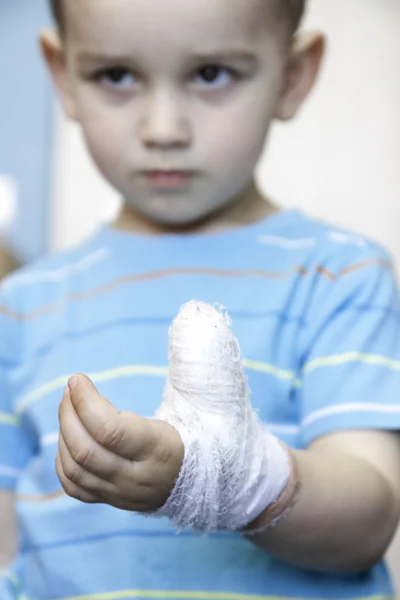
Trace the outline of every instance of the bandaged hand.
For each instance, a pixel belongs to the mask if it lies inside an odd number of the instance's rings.
[[[102,396],[85,376],[78,376],[65,394],[60,407],[60,438],[57,472],[65,491],[72,496],[86,502],[105,502],[117,507],[167,517],[180,529],[190,528],[207,533],[219,530],[241,530],[252,524],[266,509],[270,516],[260,524],[264,527],[280,519],[292,502],[295,486],[289,453],[262,425],[251,405],[248,386],[241,362],[238,344],[231,330],[229,318],[224,312],[204,303],[191,302],[183,307],[170,328],[170,368],[162,403],[154,419],[144,419],[132,413],[120,413]]]

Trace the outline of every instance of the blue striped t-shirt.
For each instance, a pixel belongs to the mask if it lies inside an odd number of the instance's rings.
[[[340,429],[400,429],[400,334],[399,299],[391,262],[384,250],[358,236],[332,228],[297,211],[285,211],[254,225],[206,236],[199,235],[147,237],[120,232],[107,227],[76,249],[44,259],[5,280],[0,291],[0,487],[15,490],[21,535],[19,556],[0,581],[0,600],[107,600],[159,598],[197,600],[297,599],[390,598],[394,594],[384,563],[361,575],[318,573],[290,566],[266,554],[238,535],[224,532],[205,538],[189,531],[178,535],[166,520],[147,518],[104,505],[85,505],[64,495],[53,466],[57,450],[58,406],[69,374],[87,372],[104,395],[120,409],[153,416],[160,402],[167,370],[168,326],[182,304],[192,299],[222,304],[229,310],[240,345],[252,392],[252,402],[271,431],[294,448],[305,448],[317,437]]]

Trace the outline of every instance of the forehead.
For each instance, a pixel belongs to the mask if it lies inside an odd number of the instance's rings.
[[[272,8],[273,0],[68,0],[66,4],[67,35],[70,41],[83,46],[101,47],[103,53],[132,49],[148,48],[151,42],[154,54],[170,47],[200,51],[210,45],[247,45],[256,43],[260,38],[264,38],[273,31],[276,25]]]

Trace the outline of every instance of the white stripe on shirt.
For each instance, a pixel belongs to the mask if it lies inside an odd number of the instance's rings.
[[[51,433],[45,435],[40,438],[40,445],[44,447],[52,445],[58,443],[59,435],[59,431]]]
[[[20,470],[0,465],[0,476],[17,478],[18,477],[22,474],[22,470]]]
[[[363,412],[367,412],[379,414],[400,414],[400,405],[387,405],[375,403],[351,403],[347,404],[341,404],[327,407],[311,413],[304,419],[302,421],[302,427],[307,427],[318,421],[331,416],[341,414]]]
[[[262,235],[258,237],[258,242],[262,245],[278,246],[278,247],[289,250],[293,250],[301,248],[307,248],[314,247],[318,241],[314,238],[292,239],[278,236],[266,235]]]
[[[260,235],[257,239],[260,244],[263,245],[276,246],[288,250],[296,250],[302,248],[311,248],[316,246],[321,240],[317,238],[302,238],[296,239],[270,235]],[[342,246],[347,245],[353,246],[361,248],[367,246],[368,244],[366,240],[360,236],[344,233],[340,231],[332,230],[326,233],[326,237],[334,243]]]
[[[83,272],[87,270],[95,264],[103,261],[109,254],[109,250],[106,248],[102,248],[90,254],[78,262],[69,264],[61,268],[52,270],[23,273],[19,275],[9,277],[4,280],[1,286],[4,289],[8,289],[23,285],[26,285],[40,283],[50,283],[59,282],[68,278],[72,273]]]

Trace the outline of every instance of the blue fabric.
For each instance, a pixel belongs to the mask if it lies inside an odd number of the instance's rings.
[[[294,448],[305,448],[314,438],[336,430],[364,428],[400,429],[400,349],[399,300],[390,258],[377,245],[349,233],[335,230],[296,211],[287,211],[252,226],[212,235],[140,237],[106,228],[76,249],[48,258],[8,278],[1,287],[0,310],[0,486],[17,491],[22,548],[11,570],[13,583],[4,577],[1,599],[49,600],[63,599],[118,600],[124,598],[192,598],[245,600],[246,594],[271,598],[390,598],[393,590],[384,563],[360,575],[332,575],[297,569],[268,556],[238,535],[223,533],[206,538],[188,532],[178,535],[166,520],[157,520],[99,505],[84,505],[63,495],[53,467],[57,448],[58,406],[69,374],[85,372],[118,408],[152,416],[160,402],[167,370],[168,326],[181,305],[193,298],[223,305],[229,310],[240,345],[252,392],[252,402],[271,431]]]

